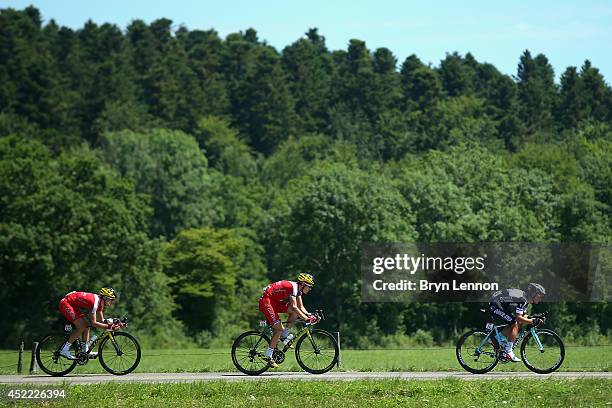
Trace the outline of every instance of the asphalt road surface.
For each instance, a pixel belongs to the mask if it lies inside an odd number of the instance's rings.
[[[90,384],[112,382],[156,383],[165,383],[211,381],[272,380],[317,380],[321,381],[342,380],[368,380],[387,379],[420,380],[453,378],[463,380],[499,379],[518,378],[541,379],[545,378],[566,379],[599,378],[612,379],[612,372],[558,372],[546,375],[541,375],[528,372],[496,372],[480,375],[476,375],[465,372],[332,372],[321,375],[315,375],[297,372],[267,372],[259,376],[248,376],[234,372],[206,373],[134,373],[123,376],[116,376],[108,374],[72,374],[62,377],[53,377],[45,375],[0,375],[0,384],[39,384],[43,385],[68,383],[73,384]]]

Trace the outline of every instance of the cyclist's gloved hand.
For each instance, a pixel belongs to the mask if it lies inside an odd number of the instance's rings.
[[[538,318],[533,318],[532,321],[532,325],[535,327],[542,323],[542,319]]]
[[[315,324],[319,321],[318,317],[314,315],[310,315],[308,318],[308,323],[311,324]]]

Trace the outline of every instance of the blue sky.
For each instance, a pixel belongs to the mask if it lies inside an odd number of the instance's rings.
[[[570,65],[580,67],[587,57],[599,69],[610,85],[612,74],[612,1],[577,1],[551,0],[502,2],[498,1],[405,1],[382,0],[368,1],[356,0],[264,1],[228,0],[224,1],[184,0],[163,1],[127,0],[40,0],[36,1],[0,0],[0,7],[23,8],[30,4],[40,9],[45,20],[54,19],[60,24],[77,29],[89,18],[98,23],[111,22],[123,28],[136,18],[149,22],[161,17],[172,19],[176,27],[183,25],[190,29],[214,29],[223,37],[232,32],[243,31],[250,27],[256,29],[260,38],[280,50],[300,38],[310,27],[317,27],[331,49],[346,49],[349,39],[354,38],[364,40],[369,48],[387,47],[396,55],[400,64],[409,55],[414,53],[425,62],[437,65],[447,52],[472,53],[479,61],[493,63],[501,72],[515,74],[520,54],[527,48],[534,54],[544,53],[554,67],[557,78]]]

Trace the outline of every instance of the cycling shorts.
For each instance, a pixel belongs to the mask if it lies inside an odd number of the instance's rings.
[[[259,310],[263,313],[267,320],[270,325],[273,325],[280,321],[279,313],[287,313],[288,308],[289,304],[286,302],[275,300],[267,296],[263,296],[259,301]]]
[[[513,324],[516,320],[517,315],[520,315],[524,314],[524,309],[515,305],[510,304],[506,305],[496,302],[489,302],[489,310],[494,319],[496,324]]]
[[[86,315],[77,308],[76,310],[65,297],[59,302],[59,309],[61,314],[71,323],[73,323],[80,318],[84,317]]]

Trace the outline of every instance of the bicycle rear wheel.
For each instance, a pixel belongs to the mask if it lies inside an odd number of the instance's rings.
[[[320,329],[313,329],[308,336],[308,332],[300,337],[297,342],[295,352],[298,364],[306,371],[313,374],[321,374],[330,371],[338,360],[339,351],[337,341],[331,333]]]
[[[464,334],[459,340],[456,347],[456,356],[459,363],[463,368],[469,372],[476,374],[482,374],[490,371],[497,365],[498,361],[497,345],[492,336],[483,343],[488,334],[483,331],[474,329]]]
[[[526,335],[521,345],[521,356],[524,363],[531,371],[541,374],[548,374],[558,369],[561,365],[564,359],[565,352],[564,345],[560,337],[554,331],[547,329],[536,329],[537,336],[542,346],[542,351],[536,340],[531,332]]]
[[[114,332],[112,335],[112,341],[110,336],[105,337],[99,347],[99,357],[100,363],[105,370],[114,375],[125,375],[130,373],[138,367],[141,357],[141,349],[137,340],[130,334],[123,332]]]
[[[68,335],[56,333],[58,334],[49,334],[43,337],[39,342],[35,352],[36,359],[39,366],[45,373],[54,376],[63,376],[71,372],[75,367],[77,363],[76,360],[70,360],[60,355],[60,350],[68,339]],[[72,345],[71,348],[71,353],[76,356],[76,351]]]
[[[248,331],[240,335],[233,343],[231,351],[232,361],[238,370],[248,375],[258,375],[264,372],[270,367],[267,361],[263,359],[270,342],[270,338],[261,332],[253,330],[254,331]]]

